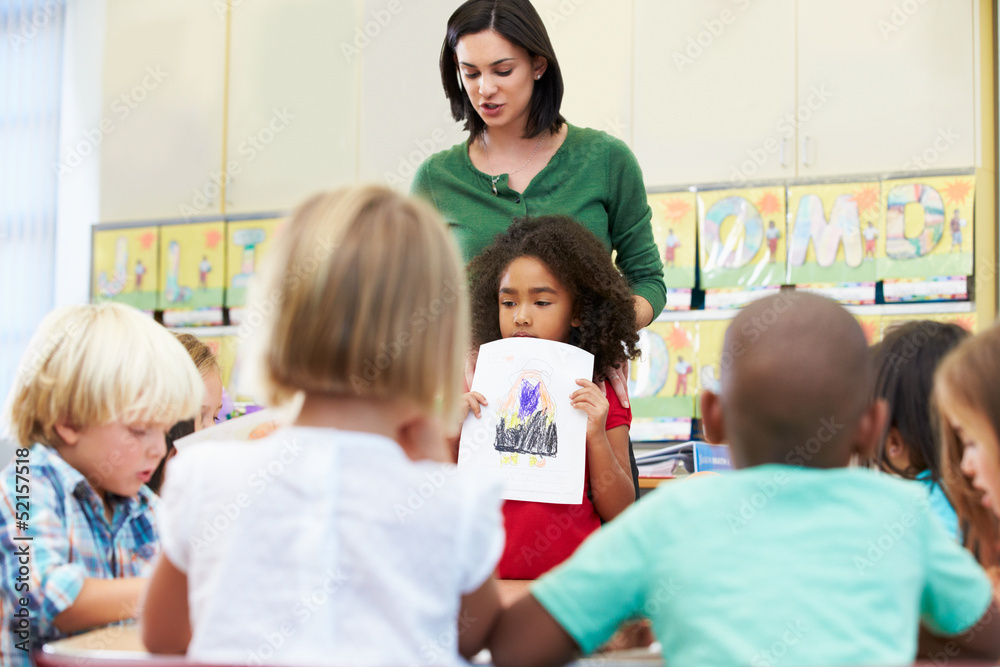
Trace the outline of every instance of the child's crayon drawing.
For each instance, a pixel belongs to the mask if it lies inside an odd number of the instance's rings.
[[[543,457],[555,457],[558,452],[558,434],[556,428],[556,405],[546,386],[551,380],[552,367],[543,361],[534,358],[518,373],[512,378],[512,385],[500,404],[500,420],[497,425],[494,447],[499,452],[532,455],[528,462],[539,468],[545,464]]]
[[[219,221],[204,223],[169,225],[160,227],[161,243],[161,267],[159,309],[166,310],[220,309],[223,305],[226,254],[225,247],[225,222]]]
[[[227,245],[226,305],[230,308],[245,306],[247,286],[257,271],[283,221],[277,218],[243,221],[235,221],[227,223]]]
[[[812,284],[874,283],[876,279],[877,240],[881,235],[879,224],[880,186],[877,181],[839,184],[817,184],[788,187],[788,212],[789,238],[787,283],[792,284]]]
[[[690,435],[690,420],[695,414],[694,397],[696,392],[695,347],[697,336],[696,322],[654,322],[640,332],[640,357],[631,362],[628,385],[629,395],[633,416],[632,439],[636,441],[645,439],[660,440],[672,439],[676,435],[685,438]]]
[[[972,231],[975,196],[975,184],[973,175],[960,175],[897,180],[883,182],[884,234],[880,242],[885,251],[878,261],[878,279],[884,279],[971,275],[973,268],[974,241]]]
[[[504,499],[578,505],[582,499],[585,471],[587,414],[573,407],[570,396],[579,389],[576,378],[593,378],[594,355],[572,345],[542,339],[510,338],[486,343],[480,347],[471,389],[483,395],[489,404],[481,407],[479,419],[470,413],[462,427],[458,458],[458,467],[472,469],[473,473],[504,478]]]
[[[158,270],[158,227],[137,227],[131,228],[94,231],[92,291],[94,301],[117,301],[149,312],[157,307],[156,281]]]
[[[701,283],[702,288],[741,287],[779,285],[785,281],[785,190],[781,187],[769,187],[737,190],[700,191],[697,196],[699,220]]]
[[[651,222],[654,239],[664,266],[664,279],[667,288],[694,288],[696,276],[697,207],[695,193],[687,192],[671,193],[649,194],[648,199],[652,212]]]

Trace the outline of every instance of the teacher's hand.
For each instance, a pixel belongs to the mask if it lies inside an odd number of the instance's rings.
[[[604,374],[615,392],[622,406],[626,408],[630,408],[627,391],[628,367],[628,362],[622,362],[616,366],[612,366],[605,369]]]

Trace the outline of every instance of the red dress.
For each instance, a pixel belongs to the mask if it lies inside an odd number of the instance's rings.
[[[600,527],[601,520],[588,496],[589,476],[585,479],[582,503],[575,505],[555,504],[509,500],[504,502],[503,511],[506,534],[506,542],[504,552],[499,562],[497,573],[500,579],[535,579],[567,559],[586,538]],[[609,403],[609,411],[606,423],[607,430],[623,425],[630,425],[632,417],[631,410],[622,406],[609,383],[605,381],[605,389]]]

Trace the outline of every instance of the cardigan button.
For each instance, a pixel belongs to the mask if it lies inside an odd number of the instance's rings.
[[[519,197],[516,198],[516,203],[519,204],[521,203],[521,198]]]

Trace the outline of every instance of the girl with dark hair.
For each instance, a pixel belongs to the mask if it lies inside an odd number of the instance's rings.
[[[469,140],[432,156],[418,169],[411,191],[432,202],[452,228],[466,261],[475,256],[518,216],[566,215],[594,233],[607,254],[617,249],[617,263],[629,284],[633,308],[632,318],[638,328],[648,325],[663,309],[666,298],[662,264],[652,235],[651,214],[639,165],[627,145],[603,132],[569,125],[559,113],[564,88],[560,68],[541,18],[528,0],[470,0],[461,5],[450,17],[440,57],[441,79],[454,119],[465,122]],[[627,405],[623,388],[619,394]]]
[[[940,447],[931,402],[934,373],[940,361],[969,334],[957,325],[926,320],[920,320],[899,325],[889,330],[881,342],[872,348],[875,380],[874,397],[885,399],[888,404],[888,428],[874,455],[874,465],[883,471],[908,479],[917,480],[927,486],[932,509],[949,533],[958,539],[958,521],[954,510],[941,485]]]
[[[595,369],[608,368],[638,355],[638,339],[628,285],[614,267],[600,241],[574,221],[561,215],[518,220],[468,265],[474,347],[503,338],[525,336],[573,344],[595,355]],[[598,383],[578,378],[579,389],[570,397],[574,407],[587,413],[585,494],[578,506],[506,500],[504,510],[507,542],[497,570],[501,579],[534,579],[566,559],[587,536],[631,505],[635,497],[629,437],[631,410],[622,406],[607,380],[601,377]],[[478,416],[486,400],[479,392],[468,392],[463,407]]]

